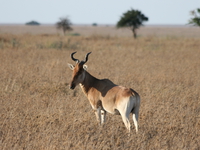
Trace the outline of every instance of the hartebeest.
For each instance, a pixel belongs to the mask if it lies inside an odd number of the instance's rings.
[[[118,86],[108,79],[98,79],[93,76],[86,71],[87,66],[83,64],[87,63],[88,57],[91,52],[86,54],[85,59],[86,60],[80,61],[72,56],[77,52],[73,52],[71,55],[71,59],[76,62],[75,66],[68,64],[73,71],[71,84],[70,82],[70,89],[73,89],[79,84],[83,92],[87,97],[94,111],[98,121],[102,124],[105,122],[106,116],[106,112],[113,114],[121,115],[124,123],[129,132],[130,132],[130,128],[129,115],[131,112],[133,115],[133,119],[136,130],[137,133],[138,131],[138,120],[140,104],[140,98],[139,94],[132,89],[121,86]]]

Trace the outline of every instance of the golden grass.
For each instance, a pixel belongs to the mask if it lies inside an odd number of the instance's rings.
[[[178,26],[145,26],[140,28],[137,32],[139,36],[168,37],[188,37],[193,38],[195,37],[200,38],[200,32],[199,27]],[[124,29],[122,28],[118,29],[113,25],[107,26],[101,25],[103,26],[91,26],[87,25],[83,26],[78,25],[74,25],[73,27],[72,25],[73,31],[73,33],[77,33],[83,36],[93,36],[95,35],[107,37],[132,37],[133,35],[130,29]],[[8,26],[4,25],[0,25],[0,34],[9,33],[11,33],[15,35],[26,34],[36,35],[41,34],[45,35],[52,34],[63,34],[61,30],[57,30],[55,26],[56,25],[45,25],[37,26],[17,25],[12,25]]]
[[[178,36],[142,36],[136,40],[128,37],[96,35],[80,36],[75,37],[71,36],[48,35],[16,34],[2,34],[0,36],[0,58],[1,62],[0,73],[0,149],[4,150],[17,149],[113,149],[171,149],[196,150],[200,148],[200,71],[200,37],[192,38],[191,35],[182,37]],[[123,85],[134,89],[141,95],[141,106],[139,120],[139,133],[136,135],[133,123],[131,118],[132,127],[130,136],[129,136],[120,116],[107,115],[107,121],[103,128],[99,126],[89,103],[78,86],[74,91],[68,89],[68,84],[71,78],[71,70],[68,68],[67,63],[73,63],[69,56],[73,51],[77,51],[76,57],[82,60],[87,52],[92,51],[87,63],[89,72],[99,78],[108,78],[117,84]]]

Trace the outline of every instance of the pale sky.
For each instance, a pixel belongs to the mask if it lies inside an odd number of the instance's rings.
[[[153,25],[185,25],[191,17],[189,12],[197,8],[200,8],[200,0],[138,0],[0,0],[0,24],[8,24],[12,23],[21,24],[34,20],[42,24],[54,24],[58,21],[60,17],[68,16],[73,24],[90,24],[94,23],[101,24],[116,24],[122,14],[131,8],[139,10],[150,19],[145,24]]]

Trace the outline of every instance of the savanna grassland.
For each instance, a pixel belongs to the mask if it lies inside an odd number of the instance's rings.
[[[56,149],[60,150],[71,149],[77,150],[82,149],[90,150],[97,149],[107,150],[112,149],[149,150],[147,149],[164,150],[170,149],[177,150],[196,150],[200,149],[200,29],[196,28],[155,28],[157,27],[142,28],[139,32],[139,38],[135,41],[131,36],[131,32],[127,30],[116,30],[110,27],[75,27],[74,31],[81,35],[73,34],[66,36],[60,35],[57,31],[52,28],[42,26],[38,27],[1,27],[0,28],[0,149],[5,150],[19,150],[23,149],[32,150],[51,150]],[[139,120],[139,133],[136,134],[132,119],[130,116],[132,128],[129,136],[120,116],[115,116],[107,113],[107,123],[102,127],[99,126],[89,103],[79,87],[74,90],[70,90],[68,86],[71,78],[71,71],[68,67],[67,63],[75,63],[70,59],[70,54],[76,50],[75,58],[83,59],[86,53],[92,51],[87,63],[89,72],[97,78],[110,78],[114,83],[132,88],[140,94],[141,98],[141,104]],[[31,29],[24,32],[27,28]]]

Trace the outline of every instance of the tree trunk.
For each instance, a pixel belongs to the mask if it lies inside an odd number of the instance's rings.
[[[136,39],[137,38],[137,34],[135,29],[132,29],[134,39],[135,38]]]
[[[65,37],[66,34],[66,31],[63,27],[63,31]]]

